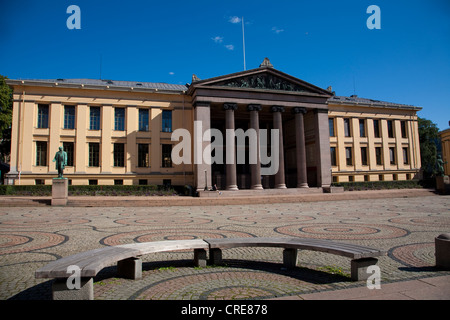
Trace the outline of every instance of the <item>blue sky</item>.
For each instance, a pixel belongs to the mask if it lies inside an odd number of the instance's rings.
[[[357,0],[351,1],[283,1],[241,1],[228,0],[188,1],[135,1],[92,0],[24,1],[0,1],[0,73],[13,79],[85,78],[159,82],[182,84],[191,82],[192,73],[203,79],[244,70],[241,17],[244,18],[246,61],[246,69],[257,68],[266,56],[277,69],[323,88],[332,86],[337,95],[357,95],[361,97],[413,105],[423,107],[418,116],[432,120],[442,130],[449,128],[450,114],[450,0],[414,1]],[[377,5],[381,10],[381,29],[368,30],[366,22],[371,15],[365,12],[370,5]],[[81,29],[68,30],[66,23],[71,14],[65,12],[70,5],[78,5],[81,11]]]

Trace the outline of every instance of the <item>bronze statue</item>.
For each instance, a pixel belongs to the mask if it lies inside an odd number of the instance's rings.
[[[58,172],[58,178],[63,178],[63,172],[67,163],[67,154],[64,150],[63,152],[63,147],[59,147],[59,150],[60,151],[56,152],[53,162],[56,162],[56,168]]]

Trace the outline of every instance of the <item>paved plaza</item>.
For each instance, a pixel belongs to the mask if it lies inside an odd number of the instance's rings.
[[[228,199],[228,204],[198,204],[192,198],[192,205],[173,205],[177,200],[166,199],[167,206],[133,206],[107,207],[108,197],[99,200],[98,206],[68,207],[52,207],[48,205],[0,208],[0,299],[51,299],[51,279],[35,279],[34,272],[45,264],[62,257],[104,246],[162,240],[249,237],[293,237],[331,240],[356,244],[386,250],[388,254],[379,259],[382,290],[396,283],[408,284],[415,281],[424,283],[447,282],[441,289],[450,298],[450,272],[435,269],[434,238],[440,234],[450,232],[450,196],[437,195],[431,192],[404,191],[395,196],[364,199],[359,192],[345,192],[340,198],[315,198],[304,195],[302,200],[287,202],[266,199],[265,203]],[[191,251],[150,254],[143,257],[143,279],[134,281],[115,277],[116,266],[104,268],[94,280],[94,295],[97,300],[134,299],[138,300],[203,299],[290,299],[326,293],[325,298],[332,298],[333,292],[344,292],[354,287],[362,297],[367,290],[365,281],[355,282],[350,280],[350,259],[326,253],[307,251],[299,251],[297,268],[288,271],[282,266],[282,248],[236,248],[223,251],[225,266],[210,266],[199,268],[193,266]]]

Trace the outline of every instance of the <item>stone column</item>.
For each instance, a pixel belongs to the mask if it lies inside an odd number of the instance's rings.
[[[331,184],[331,167],[330,144],[329,132],[328,115],[328,109],[314,109],[315,123],[315,143],[316,155],[317,177],[317,181],[318,187],[329,187]]]
[[[282,112],[284,112],[284,107],[280,106],[271,106],[271,110],[273,114],[273,125],[274,129],[279,129],[279,153],[278,157],[279,165],[279,169],[275,176],[275,188],[282,189],[286,188],[285,180],[284,159],[283,135],[282,120]]]
[[[257,138],[256,145],[256,163],[250,164],[251,176],[251,189],[259,190],[263,189],[261,182],[261,175],[260,152],[260,141],[259,134],[260,136],[259,127],[259,116],[258,112],[261,111],[261,105],[252,104],[248,105],[247,109],[250,113],[250,128],[255,129]]]
[[[303,116],[306,112],[306,108],[296,107],[291,110],[295,114],[296,146],[296,154],[297,176],[297,188],[308,188],[307,177],[306,155],[305,142],[304,121]]]
[[[237,110],[237,104],[233,103],[224,103],[225,117],[226,141],[226,190],[231,190],[233,191],[238,190],[237,183],[236,169],[235,140],[235,128],[234,111]]]
[[[210,104],[207,102],[197,102],[194,106],[194,121],[197,122],[198,120],[198,126],[194,128],[194,169],[196,189],[198,191],[203,191],[206,187],[211,188],[211,165],[205,162],[203,158],[203,152],[207,146],[212,142],[210,141],[203,141],[203,136],[205,132],[210,129]],[[197,150],[198,147],[202,150]]]

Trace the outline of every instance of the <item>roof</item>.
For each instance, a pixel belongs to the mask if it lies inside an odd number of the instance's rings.
[[[378,100],[363,98],[361,98],[355,95],[349,97],[345,96],[334,96],[328,99],[328,104],[356,105],[360,106],[375,107],[395,108],[398,109],[419,110],[423,109],[421,107],[403,104],[389,102]]]
[[[35,85],[48,86],[75,87],[93,88],[116,89],[126,89],[149,90],[171,92],[182,92],[187,90],[186,85],[181,85],[156,82],[123,81],[94,79],[32,79],[14,80],[8,79],[7,83],[11,85]]]

